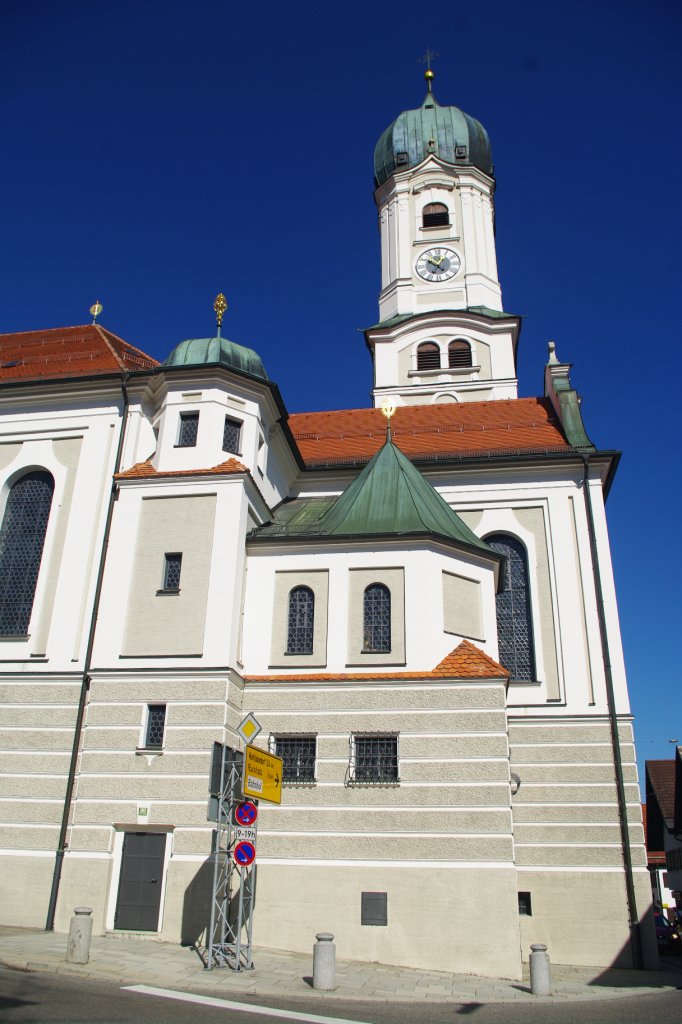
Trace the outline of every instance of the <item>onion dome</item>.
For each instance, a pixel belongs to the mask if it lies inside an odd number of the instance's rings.
[[[491,145],[486,131],[478,121],[455,106],[440,106],[431,90],[433,71],[426,71],[428,91],[422,106],[417,109],[404,111],[382,134],[375,148],[374,157],[375,186],[380,186],[395,172],[409,169],[418,165],[431,154],[448,163],[476,167],[491,177],[493,173]]]
[[[218,335],[210,338],[187,339],[177,344],[162,365],[166,367],[181,366],[220,365],[265,380],[269,379],[260,356],[252,349],[237,344]]]

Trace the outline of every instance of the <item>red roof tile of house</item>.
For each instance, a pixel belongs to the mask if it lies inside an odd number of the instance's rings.
[[[675,816],[675,760],[646,760],[645,765],[647,773],[662,815],[665,819],[672,820]]]
[[[398,407],[391,422],[392,436],[397,446],[410,458],[447,457],[468,455],[566,450],[570,448],[548,400],[540,398],[517,399]],[[368,461],[385,441],[387,422],[379,409],[355,409],[326,412],[297,413],[290,416],[289,425],[306,465]]]
[[[399,672],[329,673],[311,673],[252,675],[244,677],[251,682],[292,681],[314,682],[319,681],[413,680],[493,678],[506,679],[510,673],[468,640],[464,640],[432,670],[425,672]]]
[[[210,475],[226,475],[249,472],[248,468],[236,459],[232,458],[211,468],[160,471],[155,469],[149,460],[134,465],[129,469],[117,474],[116,479],[140,479]]]
[[[79,377],[153,368],[159,365],[157,361],[102,327],[94,324],[0,335],[0,382],[47,379],[58,377]]]

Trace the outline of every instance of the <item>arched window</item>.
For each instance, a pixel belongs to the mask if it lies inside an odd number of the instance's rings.
[[[496,595],[497,628],[500,663],[510,672],[510,679],[514,681],[530,681],[535,679],[535,667],[528,573],[528,560],[525,548],[519,540],[512,536],[497,534],[486,538],[486,543],[496,551],[506,556],[502,591]]]
[[[391,651],[391,596],[388,587],[380,583],[376,583],[367,587],[364,592],[364,606],[363,610],[364,622],[364,638],[363,651],[378,653]]]
[[[472,366],[472,353],[470,345],[466,340],[458,339],[451,342],[448,347],[448,364],[450,368],[457,367],[468,367]]]
[[[417,370],[440,369],[440,349],[438,345],[432,342],[427,342],[419,345],[417,351]]]
[[[446,205],[442,203],[429,203],[423,208],[422,215],[422,224],[424,228],[443,226],[449,226],[449,213]]]
[[[287,636],[287,654],[312,654],[314,638],[314,608],[315,600],[313,591],[309,587],[303,586],[293,588],[289,595],[288,623]]]
[[[54,480],[47,471],[33,471],[18,479],[12,486],[8,494],[0,535],[0,636],[26,636],[31,616],[54,488]]]

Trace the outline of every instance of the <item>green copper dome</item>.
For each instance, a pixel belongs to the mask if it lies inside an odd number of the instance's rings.
[[[237,344],[225,338],[217,336],[211,338],[187,339],[177,344],[162,365],[167,367],[178,366],[195,366],[207,364],[219,364],[268,381],[268,377],[261,359],[254,350]]]
[[[375,148],[374,157],[375,185],[380,186],[395,172],[415,167],[431,154],[448,163],[474,166],[489,175],[493,174],[491,146],[487,133],[479,122],[454,106],[441,107],[433,94],[429,91],[420,109],[404,111],[382,134]]]

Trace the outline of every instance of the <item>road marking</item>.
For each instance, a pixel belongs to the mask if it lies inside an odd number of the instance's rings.
[[[291,1021],[309,1022],[307,1024],[367,1024],[367,1022],[354,1021],[343,1018],[331,1017],[242,1003],[234,1001],[142,985],[122,986],[123,990],[160,997],[247,1013],[264,1015]]]

